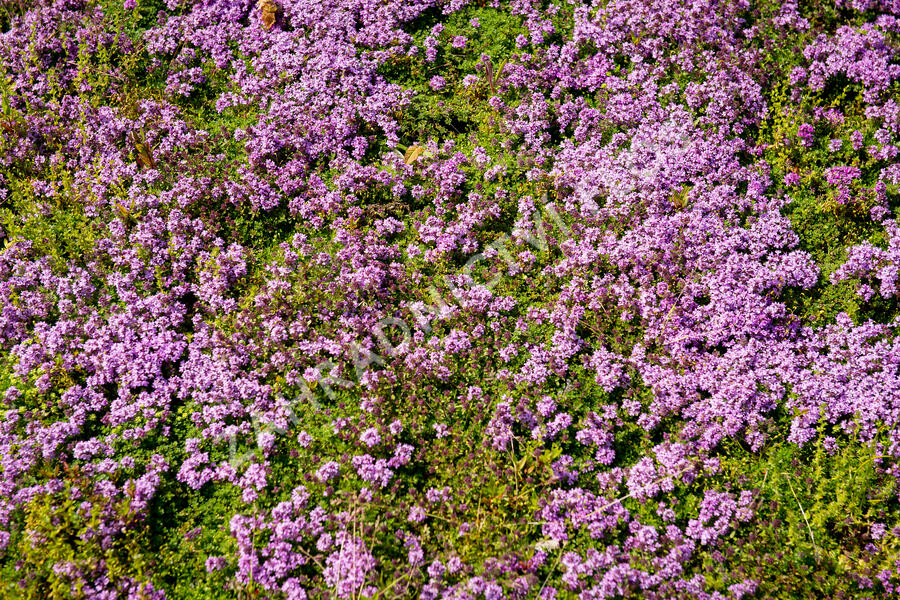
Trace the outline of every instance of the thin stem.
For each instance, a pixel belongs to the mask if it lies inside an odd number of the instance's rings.
[[[782,473],[782,475],[786,476],[791,491],[800,509],[813,545],[816,556],[816,561],[818,564],[820,560],[819,551],[815,542],[814,536],[812,531],[805,511],[797,496],[791,483],[791,476],[787,473]]]

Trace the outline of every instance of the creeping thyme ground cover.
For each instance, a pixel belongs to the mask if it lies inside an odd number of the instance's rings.
[[[887,598],[900,594],[900,9],[897,0],[602,0],[0,0],[0,598],[311,599]]]

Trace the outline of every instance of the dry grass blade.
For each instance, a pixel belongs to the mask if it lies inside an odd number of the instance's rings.
[[[502,61],[497,69],[495,70],[491,61],[489,60],[485,66],[485,74],[490,90],[492,96],[496,95],[496,85],[507,61]]]
[[[791,483],[791,478],[789,473],[782,473],[787,479],[791,491],[799,507],[807,528],[815,552],[817,564],[820,560],[819,551],[805,511],[797,496]]]

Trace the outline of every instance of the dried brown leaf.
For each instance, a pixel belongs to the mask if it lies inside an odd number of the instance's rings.
[[[139,167],[144,168],[155,168],[156,164],[152,152],[151,146],[143,140],[141,135],[133,132],[131,137],[136,153],[136,161]]]
[[[274,0],[259,0],[257,7],[260,12],[260,16],[263,27],[267,30],[273,27],[277,19],[280,7]]]

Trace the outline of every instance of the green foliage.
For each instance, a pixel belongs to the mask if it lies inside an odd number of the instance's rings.
[[[743,570],[760,581],[762,598],[797,598],[856,597],[869,586],[863,578],[873,579],[884,568],[892,569],[894,561],[900,558],[900,544],[889,534],[879,542],[880,551],[871,552],[873,524],[896,523],[900,512],[896,481],[882,465],[877,441],[867,444],[842,439],[826,450],[824,432],[813,447],[800,448],[783,440],[775,440],[759,453],[750,452],[736,442],[723,454],[721,478],[723,482],[737,482],[744,489],[758,489],[757,521],[729,541],[729,568]]]
[[[871,215],[872,208],[879,204],[875,187],[877,176],[886,163],[870,156],[864,149],[872,144],[875,131],[872,121],[865,118],[858,85],[845,81],[831,81],[821,93],[807,92],[799,100],[792,98],[789,86],[776,86],[768,91],[769,114],[758,135],[758,143],[765,148],[765,157],[771,168],[772,181],[790,201],[784,210],[799,238],[799,248],[809,253],[821,270],[820,282],[811,290],[788,290],[784,299],[790,309],[805,322],[816,325],[831,323],[839,313],[845,312],[858,322],[868,319],[886,323],[899,313],[896,302],[874,301],[866,304],[856,295],[854,282],[829,283],[829,276],[845,260],[847,248],[865,241],[878,245],[885,244],[884,230]],[[825,169],[838,166],[859,167],[862,177],[852,186],[852,202],[845,204],[837,203],[834,191],[825,180]],[[814,118],[813,107],[839,109],[844,115],[844,122],[834,124]],[[815,142],[810,149],[801,145],[797,134],[800,124],[815,124]],[[891,208],[899,202],[896,190],[890,185],[885,192],[885,199]],[[855,130],[861,133],[863,141],[861,149],[855,150],[850,136]],[[782,183],[787,174],[798,175],[799,184],[788,187]],[[841,150],[831,151],[827,146],[831,139],[842,140]]]
[[[83,580],[79,581],[76,573],[91,574],[104,563],[112,581],[126,587],[134,583],[147,583],[154,561],[146,543],[147,526],[142,522],[140,513],[131,510],[128,502],[112,505],[103,496],[79,497],[72,493],[72,481],[83,480],[85,476],[75,467],[62,469],[46,465],[45,479],[56,476],[66,482],[64,490],[57,495],[40,497],[26,506],[23,529],[14,532],[9,551],[17,557],[16,563],[7,562],[0,574],[3,596],[10,599],[59,600],[84,597]],[[125,533],[114,538],[105,547],[99,546],[92,538],[105,535],[101,531],[111,515],[121,519],[128,525]],[[67,564],[72,570],[72,577],[54,567]]]

